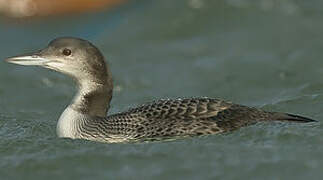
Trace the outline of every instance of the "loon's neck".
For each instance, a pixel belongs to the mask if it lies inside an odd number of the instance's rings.
[[[81,127],[84,122],[93,120],[93,118],[101,117],[102,118],[106,117],[110,102],[112,97],[112,93],[113,87],[111,78],[107,78],[105,81],[77,81],[79,86],[78,87],[78,92],[74,98],[72,102],[64,111],[61,115],[58,121],[57,128],[57,133],[59,137],[80,138],[80,133]]]
[[[77,80],[78,86],[78,91],[71,104],[70,107],[75,110],[87,115],[101,117],[106,117],[108,110],[110,106],[110,102],[112,98],[113,85],[111,75],[108,75],[107,78],[101,79],[92,79],[94,78],[87,80]]]

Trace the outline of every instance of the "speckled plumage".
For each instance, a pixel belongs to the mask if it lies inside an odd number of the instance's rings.
[[[111,135],[115,138],[120,137],[120,139],[138,140],[168,138],[184,136],[190,136],[212,134],[227,131],[217,125],[217,114],[230,107],[232,104],[215,99],[205,98],[193,98],[191,99],[169,99],[156,101],[127,111],[109,116],[103,119],[99,118],[95,121],[88,121],[83,128],[85,129],[90,126],[96,128],[99,133],[99,136],[108,140],[109,142],[109,135]],[[84,137],[91,133],[85,133],[88,131],[84,131]]]
[[[78,92],[71,103],[62,114],[57,125],[57,133],[59,137],[85,139],[103,142],[118,142],[147,141],[169,139],[174,139],[182,137],[216,134],[233,130],[262,121],[276,121],[313,122],[314,120],[300,116],[284,113],[268,112],[258,109],[226,102],[218,99],[206,98],[168,99],[161,100],[106,117],[109,108],[112,95],[113,86],[111,74],[109,67],[105,62],[102,54],[94,45],[87,41],[75,38],[59,38],[52,41],[47,48],[32,54],[8,58],[7,61],[13,63],[23,65],[37,65],[57,71],[72,77],[75,79],[78,85]]]
[[[102,141],[113,142],[136,141],[147,141],[169,139],[184,137],[205,135],[216,134],[224,132],[228,132],[257,122],[271,120],[280,120],[273,118],[282,116],[278,113],[267,112],[257,109],[231,103],[222,100],[207,98],[203,98],[170,99],[160,100],[135,108],[103,118],[92,119],[83,123],[81,129],[81,138]]]

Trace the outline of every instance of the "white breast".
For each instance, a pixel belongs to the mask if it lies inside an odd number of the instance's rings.
[[[56,130],[58,137],[64,137],[71,138],[76,139],[74,138],[79,138],[79,131],[78,131],[83,118],[84,118],[84,115],[81,113],[76,111],[69,107],[67,107],[61,115],[58,121]]]

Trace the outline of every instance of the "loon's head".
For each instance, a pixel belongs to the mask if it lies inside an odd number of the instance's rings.
[[[60,72],[71,76],[79,81],[97,81],[106,80],[106,77],[110,75],[107,68],[104,58],[100,51],[92,44],[88,41],[76,38],[68,37],[64,37],[52,40],[47,47],[39,51],[19,56],[11,57],[6,59],[7,62],[22,65],[31,65],[40,66]]]

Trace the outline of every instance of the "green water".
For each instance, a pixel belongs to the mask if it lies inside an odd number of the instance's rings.
[[[112,11],[65,17],[16,22],[6,19],[0,19],[0,59],[10,56],[35,50],[43,47],[52,39],[59,36],[76,36],[90,40],[100,48],[110,64],[116,88],[110,112],[115,113],[136,105],[160,98],[203,96],[218,97],[238,103],[274,111],[282,111],[304,115],[322,121],[323,117],[323,20],[323,2],[318,0],[300,1],[296,0],[156,0],[134,1]],[[320,122],[311,124],[273,123],[262,123],[223,135],[186,139],[169,142],[160,142],[140,144],[104,144],[80,140],[58,139],[55,133],[57,119],[76,91],[72,81],[63,75],[40,68],[16,66],[0,61],[0,179],[29,179],[33,180],[54,179],[244,179],[323,179],[323,128]]]

